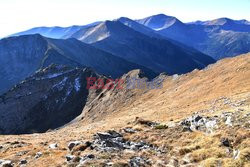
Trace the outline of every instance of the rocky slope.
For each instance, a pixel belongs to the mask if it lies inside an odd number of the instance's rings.
[[[76,117],[80,115],[91,93],[91,90],[86,89],[87,85],[86,77],[96,77],[105,78],[100,76],[88,68],[83,69],[79,68],[71,68],[64,66],[51,65],[51,66],[37,72],[7,92],[0,96],[0,116],[1,120],[0,125],[0,134],[17,134],[41,132],[45,132],[50,129],[55,129],[68,123]]]
[[[222,60],[202,70],[196,70],[184,75],[167,76],[163,74],[159,77],[164,79],[162,88],[155,90],[146,89],[102,90],[100,94],[94,95],[88,99],[98,98],[98,101],[94,99],[79,117],[63,128],[43,134],[37,134],[14,136],[6,135],[0,137],[0,165],[17,166],[23,165],[30,166],[128,166],[136,167],[141,166],[194,166],[202,166],[249,167],[250,158],[249,124],[250,102],[250,72],[249,54]],[[122,77],[127,78],[133,77],[144,78],[140,71],[132,71]]]
[[[74,67],[90,67],[97,71],[98,73],[110,76],[114,78],[118,77],[131,70],[136,69],[143,69],[150,77],[155,76],[154,72],[142,66],[132,63],[106,52],[93,47],[89,45],[83,43],[75,39],[59,40],[47,38],[37,34],[35,35],[31,35],[15,37],[5,38],[0,41],[0,60],[1,64],[0,75],[0,79],[4,81],[0,86],[0,94],[12,87],[15,84],[19,82],[25,78],[31,75],[36,71],[52,64],[66,65]]]

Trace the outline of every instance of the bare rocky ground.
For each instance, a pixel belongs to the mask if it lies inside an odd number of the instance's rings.
[[[111,166],[118,167],[157,166],[190,167],[195,166],[214,167],[250,167],[250,55],[243,55],[237,57],[223,60],[200,71],[196,70],[188,74],[179,76],[164,76],[163,88],[158,90],[104,90],[98,100],[92,100],[83,111],[81,115],[65,127],[42,134],[20,135],[10,135],[0,136],[0,166],[37,166],[55,167],[64,166]],[[134,70],[133,75],[139,74]]]

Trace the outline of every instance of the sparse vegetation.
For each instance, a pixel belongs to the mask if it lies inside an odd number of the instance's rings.
[[[175,81],[171,76],[165,78],[163,90],[153,90],[146,92],[138,90],[127,91],[122,92],[106,91],[98,103],[93,102],[90,106],[83,111],[84,114],[70,124],[56,131],[52,130],[44,134],[34,134],[14,136],[0,136],[0,155],[1,159],[10,159],[17,165],[21,159],[27,159],[28,167],[44,167],[46,163],[52,166],[76,166],[83,161],[89,166],[103,166],[108,163],[118,167],[125,167],[131,163],[140,163],[152,165],[166,166],[175,164],[180,165],[188,165],[210,167],[248,167],[250,159],[250,134],[249,129],[245,126],[249,119],[249,99],[250,85],[245,83],[250,83],[250,78],[246,77],[250,71],[243,71],[240,76],[236,72],[239,67],[245,66],[249,68],[248,62],[248,57],[241,56],[236,59],[227,59],[219,62],[208,69],[200,71],[195,71],[186,75],[181,76]],[[83,144],[79,144],[70,151],[68,144],[72,141],[86,142],[91,143],[87,147]],[[194,115],[198,115],[192,121],[187,123],[187,129],[191,127],[193,130],[185,130],[181,123]],[[217,127],[208,132],[206,126],[212,123]],[[96,133],[103,133],[103,140],[96,140]],[[56,149],[50,149],[49,144],[56,143],[60,146]],[[106,139],[107,132],[113,133],[113,136]],[[234,80],[224,80],[224,78],[233,76]],[[42,152],[42,156],[35,158],[38,152]],[[192,128],[194,122],[197,128]],[[223,78],[218,74],[223,73]],[[66,159],[67,154],[69,161]]]

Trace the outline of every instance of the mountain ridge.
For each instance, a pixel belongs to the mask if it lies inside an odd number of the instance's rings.
[[[1,79],[5,80],[4,84],[1,84],[1,93],[9,88],[16,83],[32,74],[37,70],[48,66],[53,63],[54,64],[59,64],[67,65],[75,67],[79,67],[86,66],[94,68],[98,72],[109,76],[110,75],[115,78],[122,75],[130,70],[139,68],[144,70],[150,77],[157,75],[154,72],[142,66],[132,63],[101,50],[87,44],[85,44],[75,39],[69,39],[65,40],[57,39],[49,39],[37,34],[38,35],[31,35],[15,37],[5,38],[0,41],[0,59],[3,64],[3,66],[0,70]]]
[[[158,15],[145,18],[146,19],[136,20],[140,22],[146,26],[151,27],[147,22],[142,22],[145,20],[155,20],[155,24],[163,26],[155,28],[151,26],[156,32],[166,37],[179,42],[185,44],[198,50],[208,55],[209,55],[217,60],[226,57],[232,57],[241,54],[249,52],[249,39],[250,27],[247,20],[234,20],[227,18],[221,18],[210,21],[202,21],[187,23],[178,22],[178,24],[171,24],[175,18],[167,16],[163,14],[159,16],[162,18],[158,20],[153,17],[159,17]],[[237,47],[232,46],[230,40],[234,40],[234,43]],[[228,40],[228,36],[234,36],[234,38]],[[230,35],[222,33],[227,30]],[[217,45],[221,47],[218,51]],[[171,25],[169,26],[164,26],[165,25]],[[245,38],[241,37],[244,36]],[[244,35],[241,34],[244,33]]]
[[[250,30],[250,22],[246,20],[235,20],[228,18],[220,18],[212,20],[204,21],[200,21],[185,23],[176,18],[172,16],[168,16],[164,14],[159,14],[140,19],[134,21],[128,18],[124,17],[113,20],[116,21],[120,21],[125,25],[135,30],[148,36],[163,39],[177,41],[178,43],[182,43],[214,58],[215,59],[220,59],[226,57],[231,57],[242,54],[249,52],[248,37],[243,38],[236,35],[242,36],[239,32],[246,33],[244,36],[249,36]],[[55,30],[55,34],[51,33],[42,32],[46,30],[40,30],[40,34],[48,37],[64,39],[69,38],[75,38],[80,40],[84,40],[84,37],[86,42],[91,42],[91,39],[87,40],[87,36],[91,36],[90,28],[93,31],[96,31],[93,28],[97,25],[106,21],[98,22],[84,26],[78,26],[75,30],[68,33],[60,30]],[[224,36],[224,33],[221,33],[221,31],[230,31],[231,36],[235,36],[237,40],[234,43],[238,46],[231,50],[232,46],[230,44],[225,42],[229,36]],[[217,48],[212,46],[216,43],[221,46],[221,42],[223,50],[221,53],[220,51],[216,52]],[[98,40],[103,40],[109,36],[109,34],[105,34]],[[33,34],[32,30],[30,30],[16,34],[29,33]],[[221,41],[218,41],[218,38],[212,38],[212,37],[220,36]],[[36,33],[39,33],[39,26],[37,31],[35,30]],[[46,31],[52,31],[49,27]],[[136,22],[140,24],[136,24]],[[59,34],[61,35],[54,35]]]
[[[107,21],[100,24],[95,27],[91,27],[86,33],[81,36],[76,37],[83,42],[88,43],[100,49],[104,50],[131,62],[136,62],[144,66],[152,69],[158,72],[166,72],[170,74],[177,73],[184,73],[195,68],[204,68],[207,64],[215,62],[207,56],[205,59],[201,58],[206,56],[201,53],[197,52],[195,53],[184,50],[182,48],[163,38],[150,37],[125,25],[119,21]],[[198,64],[191,59],[197,54],[196,58],[201,62]],[[174,62],[173,59],[179,60]],[[185,61],[190,62],[185,64]],[[181,59],[181,54],[183,56]]]
[[[21,32],[10,35],[11,36],[29,35],[35,34],[39,34],[45,37],[59,39],[64,39],[68,38],[74,33],[78,31],[83,28],[92,26],[97,24],[100,22],[96,22],[86,25],[79,26],[81,25],[75,25],[67,27],[62,27],[58,26],[50,27],[42,26],[44,27],[38,27],[32,28],[28,30]]]
[[[0,134],[25,134],[37,132],[39,133],[44,132],[50,129],[55,129],[66,124],[71,121],[80,114],[86,103],[87,99],[93,91],[87,89],[87,77],[106,78],[98,74],[88,68],[73,68],[60,65],[51,65],[33,74],[1,96],[0,107],[0,116],[2,121],[0,123]],[[13,107],[13,105],[18,105],[18,107]],[[15,116],[18,115],[18,118]]]

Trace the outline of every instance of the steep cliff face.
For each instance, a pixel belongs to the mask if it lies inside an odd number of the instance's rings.
[[[87,68],[83,69],[77,68],[70,68],[63,66],[58,66],[52,65],[47,68],[38,72],[25,80],[0,97],[0,134],[17,134],[39,132],[44,132],[50,129],[55,129],[68,123],[80,114],[86,103],[90,93],[88,89],[86,89],[87,85],[86,77],[98,77],[99,75]]]

